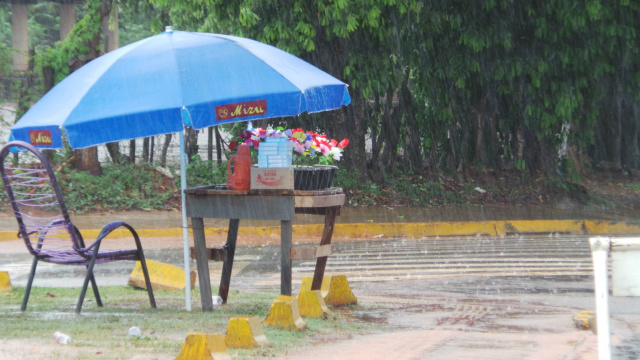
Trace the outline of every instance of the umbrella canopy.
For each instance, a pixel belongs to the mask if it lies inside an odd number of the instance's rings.
[[[68,76],[51,90],[26,113],[12,128],[13,137],[42,148],[61,148],[63,132],[72,148],[82,148],[104,143],[183,131],[183,125],[199,129],[228,122],[295,115],[305,112],[315,112],[336,109],[351,102],[345,83],[294,56],[267,44],[244,38],[216,34],[184,32],[168,30],[161,34],[138,41],[97,58]]]
[[[214,125],[246,120],[297,115],[301,113],[336,109],[351,103],[346,84],[300,59],[274,47],[248,39],[223,35],[174,31],[169,28],[163,33],[131,44],[97,58],[71,74],[52,89],[25,114],[11,129],[12,137],[42,148],[61,148],[64,135],[72,148],[82,148],[104,143],[178,132],[180,144],[181,190],[186,188],[186,156],[184,152],[183,127],[188,126],[199,129]],[[184,192],[182,190],[182,208],[185,284],[189,284],[189,244]],[[185,286],[186,309],[191,310],[189,286]]]

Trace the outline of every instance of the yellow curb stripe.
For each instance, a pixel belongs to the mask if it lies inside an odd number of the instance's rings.
[[[502,236],[514,234],[555,233],[613,235],[620,234],[640,234],[640,221],[571,220],[510,220],[504,221],[405,223],[346,223],[336,224],[334,230],[334,237],[345,238],[363,239],[381,237],[405,237],[414,238],[438,236]],[[280,226],[267,226],[265,227],[239,227],[239,236],[255,236],[259,237],[280,236]],[[141,237],[182,237],[182,229],[178,228],[171,229],[142,229],[136,230]],[[322,233],[323,224],[312,224],[310,225],[293,225],[293,232],[295,237],[314,237]],[[205,236],[226,236],[227,227],[211,227],[205,229]],[[0,231],[0,241],[19,240],[15,231]],[[130,237],[129,231],[123,229],[119,229],[112,232],[109,237],[117,238]],[[97,237],[101,230],[82,230],[83,236],[88,239]]]

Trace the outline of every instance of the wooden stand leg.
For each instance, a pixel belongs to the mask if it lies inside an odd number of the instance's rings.
[[[325,222],[324,226],[321,240],[320,245],[329,245],[331,242],[334,227],[337,214],[339,207],[331,207],[326,210],[325,216]],[[320,290],[328,257],[318,257],[317,259],[311,290]]]
[[[286,295],[291,296],[292,292],[292,262],[291,258],[292,238],[292,221],[282,220],[281,223],[281,295]]]
[[[219,295],[223,300],[223,304],[227,303],[228,294],[229,290],[233,264],[239,225],[239,219],[230,219],[228,233],[227,241],[224,247],[226,251],[226,260],[224,261],[220,284],[219,291]]]
[[[213,309],[211,290],[211,286],[207,255],[206,254],[206,243],[204,233],[203,218],[191,218],[193,232],[195,253],[199,283],[202,306],[202,311],[212,311]],[[185,284],[185,286],[189,286],[189,284]]]

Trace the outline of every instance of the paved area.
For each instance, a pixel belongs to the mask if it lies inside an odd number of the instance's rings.
[[[388,209],[376,214],[357,213],[343,214],[343,224],[362,224],[362,237],[335,237],[336,254],[327,263],[327,275],[347,274],[352,289],[358,298],[358,306],[343,312],[349,321],[365,321],[390,325],[394,331],[352,337],[346,340],[328,336],[316,344],[282,355],[281,359],[515,359],[597,359],[597,337],[593,332],[576,328],[572,317],[582,310],[594,310],[593,280],[588,237],[583,231],[565,231],[555,217],[560,215],[529,214],[543,231],[501,234],[432,236],[409,237],[380,232],[379,224],[393,224],[397,227],[415,224],[428,224],[429,213],[396,212]],[[279,235],[261,231],[240,234],[231,288],[271,288],[279,286]],[[171,235],[170,229],[180,230],[180,213],[151,213],[104,214],[74,217],[81,230],[96,228],[114,219],[125,219],[139,229],[160,229],[160,233],[144,233],[142,240],[147,258],[182,266],[182,236],[156,236],[160,234]],[[640,359],[640,299],[615,297],[610,299],[614,353],[614,359]],[[0,270],[9,272],[15,285],[25,284],[31,260],[20,240],[0,240]],[[459,227],[461,219],[474,226],[495,221],[514,223],[518,215],[496,210],[479,215],[466,210],[448,214],[449,219],[432,214],[430,218]],[[69,286],[78,286],[83,278],[71,273],[82,269],[41,264],[34,286],[59,286],[62,281]],[[126,262],[98,265],[95,274],[100,284],[126,284],[131,268]],[[314,263],[307,261],[295,261],[293,269],[294,293],[303,277],[312,275]],[[634,234],[635,215],[631,215],[623,222],[601,219],[610,231],[619,223],[629,227],[620,232]],[[207,239],[211,246],[220,246],[226,238],[224,231],[212,232]],[[293,237],[296,244],[317,242],[320,236],[312,230],[307,235]],[[0,216],[0,231],[13,231],[12,217]],[[295,219],[304,226],[319,224],[318,216]],[[104,243],[105,248],[121,248],[126,239],[115,239]],[[579,223],[591,214],[579,213],[562,220]],[[221,264],[211,262],[211,279],[219,279]],[[272,225],[260,223],[247,223],[245,227],[258,230]],[[208,226],[224,228],[223,221]]]
[[[593,283],[588,236],[554,234],[541,236],[468,237],[409,239],[385,239],[336,243],[336,253],[327,264],[327,274],[346,274],[359,305],[342,312],[348,321],[364,321],[392,326],[391,332],[356,336],[349,339],[326,337],[304,349],[299,349],[279,357],[283,359],[486,359],[597,359],[597,336],[590,331],[576,328],[572,318],[582,310],[594,310]],[[279,246],[274,244],[238,247],[231,289],[279,287]],[[614,359],[637,359],[640,352],[640,298],[612,297],[610,301],[614,350]],[[0,258],[0,269],[14,273],[17,285],[25,280],[30,260],[19,242],[0,243],[4,250]],[[154,239],[144,238],[148,258],[180,265],[182,260],[181,239]],[[96,276],[100,283],[125,284],[131,270],[125,262],[98,266]],[[41,267],[35,283],[44,286],[61,279],[71,286],[82,278],[65,272],[78,270],[59,266]],[[293,269],[294,293],[303,277],[312,275],[314,265],[309,261],[295,261]],[[221,272],[220,262],[210,264],[212,279],[218,279]]]

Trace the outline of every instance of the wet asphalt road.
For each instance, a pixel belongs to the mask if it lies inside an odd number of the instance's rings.
[[[580,359],[596,358],[595,338],[591,331],[577,329],[571,318],[582,310],[594,310],[593,280],[590,250],[587,236],[550,235],[546,236],[518,236],[499,238],[475,237],[436,238],[416,240],[396,239],[335,243],[335,253],[327,263],[326,275],[346,275],[360,304],[347,314],[355,320],[383,323],[396,327],[400,331],[436,331],[440,334],[449,334],[433,347],[417,350],[415,358],[450,358],[451,354],[462,354],[460,349],[467,349],[470,358],[480,358],[473,348],[491,353],[491,359],[538,358],[550,334],[567,337],[557,345],[560,357],[553,354],[546,358]],[[253,246],[237,248],[231,287],[239,289],[279,288],[279,246]],[[610,308],[615,359],[640,359],[640,298],[610,297]],[[79,268],[40,264],[34,286],[80,286],[84,271]],[[13,285],[25,285],[31,261],[25,252],[0,255],[0,270],[9,272]],[[126,262],[96,265],[96,279],[101,286],[126,284],[133,265]],[[148,249],[144,250],[148,259],[169,263],[182,267],[182,249]],[[298,289],[303,276],[312,276],[315,263],[311,261],[294,261],[293,272],[294,294]],[[210,262],[210,269],[214,287],[221,272],[221,263]],[[511,345],[497,346],[495,341],[511,341]],[[468,342],[452,334],[468,334]],[[520,335],[531,338],[529,342],[513,338]],[[234,301],[232,291],[228,301]],[[195,261],[190,265],[195,271]]]

